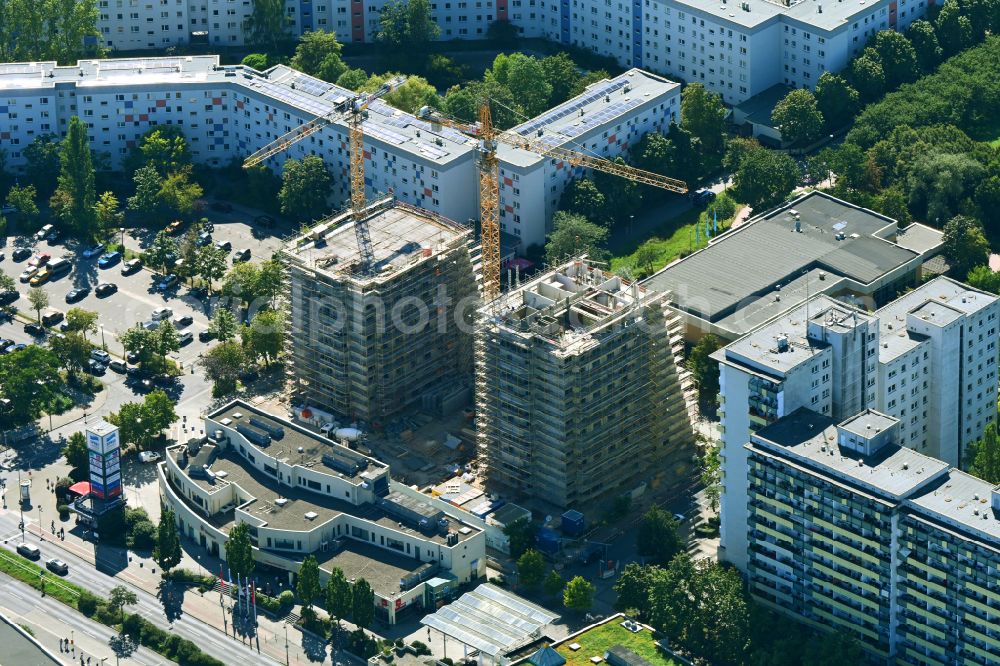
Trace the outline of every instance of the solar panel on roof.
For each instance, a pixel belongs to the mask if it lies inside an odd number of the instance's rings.
[[[334,86],[311,77],[301,75],[296,77],[293,82],[296,89],[317,97],[321,96],[334,89]]]
[[[369,122],[365,122],[363,126],[365,135],[377,138],[394,145],[399,145],[406,142],[408,138],[397,133]]]
[[[422,154],[435,159],[439,159],[447,156],[448,152],[434,146],[424,145],[419,146],[419,150]]]

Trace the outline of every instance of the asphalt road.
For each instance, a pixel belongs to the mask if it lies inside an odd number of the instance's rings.
[[[156,596],[155,591],[148,591],[103,573],[92,565],[68,552],[44,542],[29,534],[26,541],[40,546],[42,561],[55,555],[69,564],[69,573],[65,578],[78,584],[105,598],[114,586],[124,584],[137,594],[138,603],[129,609],[165,630],[171,631],[194,642],[205,652],[227,663],[273,664],[277,663],[209,625],[182,613],[172,619],[167,617],[164,603]],[[19,518],[15,509],[0,514],[0,534],[3,548],[13,551],[20,540],[20,532],[17,525]]]

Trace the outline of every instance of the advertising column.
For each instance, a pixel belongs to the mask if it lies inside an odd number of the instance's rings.
[[[89,457],[89,464],[91,492],[95,497],[105,500],[110,500],[122,494],[122,487],[120,467],[120,449],[118,433],[118,428],[104,421],[100,421],[96,423],[88,425],[86,432]]]

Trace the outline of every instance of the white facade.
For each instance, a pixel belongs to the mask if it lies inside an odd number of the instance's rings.
[[[75,66],[59,67],[50,62],[0,65],[0,149],[6,150],[9,169],[25,165],[24,149],[37,136],[48,133],[65,134],[69,119],[76,114],[88,124],[92,147],[107,156],[116,168],[146,131],[160,125],[178,125],[187,136],[194,161],[216,167],[246,156],[285,133],[321,115],[336,113],[341,103],[355,94],[281,65],[263,73],[241,66],[219,66],[218,56],[81,61]],[[454,130],[425,122],[376,100],[371,105],[364,125],[366,182],[369,198],[391,191],[398,199],[463,223],[479,216],[476,140]],[[636,69],[615,78],[596,83],[580,96],[513,130],[554,136],[554,145],[585,145],[589,152],[612,158],[626,152],[647,131],[661,131],[679,118],[679,85]],[[548,224],[566,182],[580,171],[530,152],[500,144],[502,224],[506,232],[522,239],[521,251],[530,243],[543,243]],[[349,200],[349,158],[347,125],[337,120],[266,162],[278,174],[285,159],[321,155],[334,178],[331,201],[337,204]],[[583,114],[587,123],[569,116]]]
[[[840,420],[871,407],[899,419],[900,444],[957,466],[963,461],[968,445],[981,437],[987,425],[996,418],[998,320],[1000,316],[1000,299],[944,277],[926,283],[872,314],[860,311],[822,295],[779,316],[716,353],[720,366],[720,404],[722,444],[721,557],[745,569],[747,554],[747,445],[753,432],[802,407]]]

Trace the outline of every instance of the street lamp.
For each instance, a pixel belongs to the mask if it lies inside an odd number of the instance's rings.
[[[121,245],[124,250],[124,237],[125,229],[122,225],[119,229],[121,236]]]
[[[100,327],[102,342],[102,348],[107,349],[106,343],[105,340],[105,332],[103,324]]]
[[[44,532],[41,518],[42,508],[40,504],[38,507],[38,516],[39,536],[41,541],[44,541]]]

